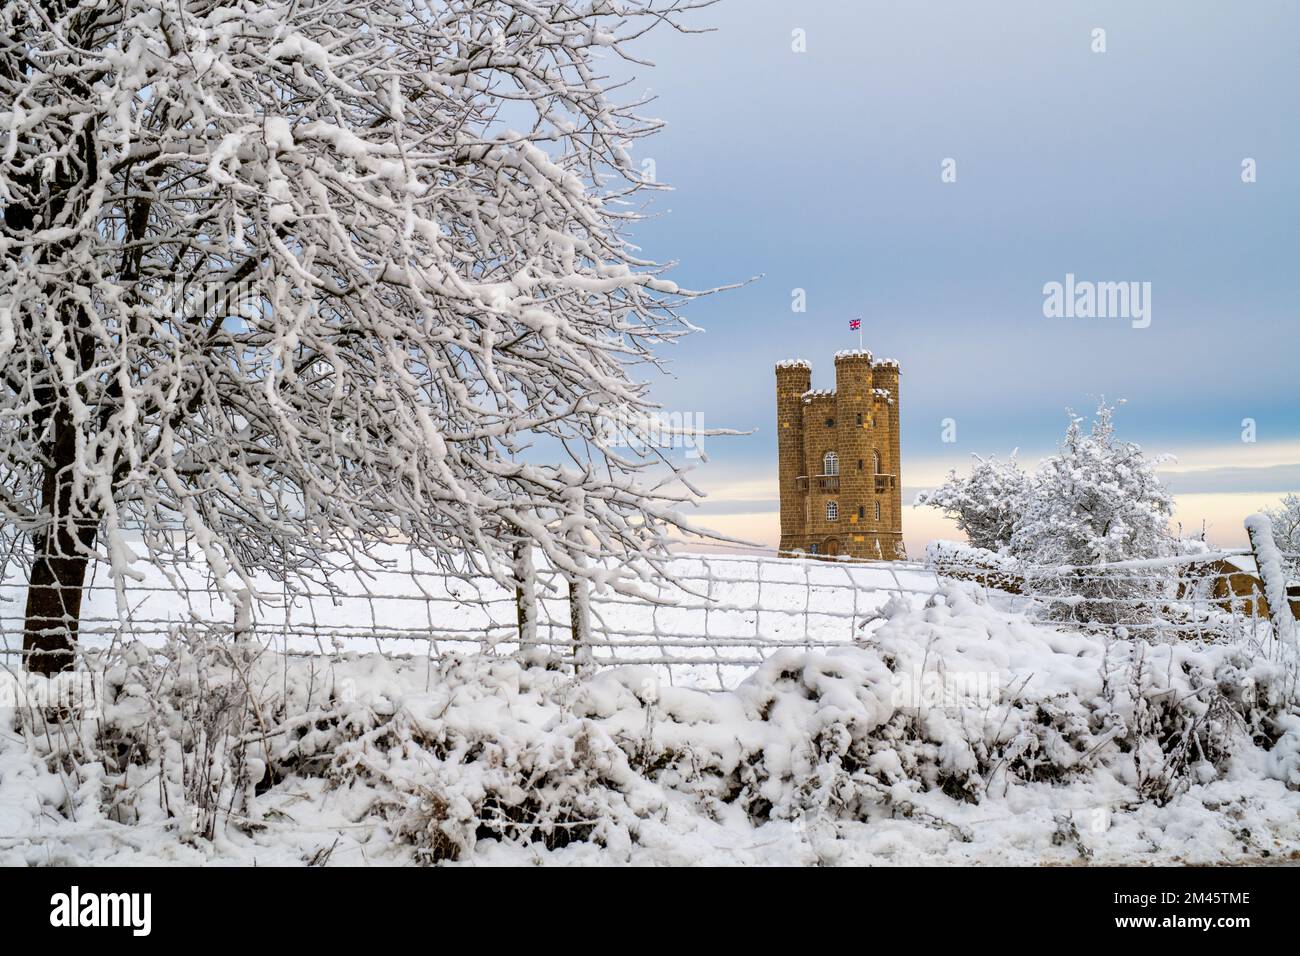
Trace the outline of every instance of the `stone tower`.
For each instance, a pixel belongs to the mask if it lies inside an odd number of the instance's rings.
[[[893,360],[874,361],[870,351],[850,350],[835,354],[836,389],[811,391],[811,365],[802,361],[785,361],[776,365],[781,554],[845,555],[866,559],[901,559],[906,557],[902,539],[900,466],[899,365]]]

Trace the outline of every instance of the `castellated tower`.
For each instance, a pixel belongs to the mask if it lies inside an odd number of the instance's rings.
[[[829,391],[811,390],[811,365],[802,361],[783,361],[776,366],[781,537],[780,548],[783,554],[845,555],[865,559],[901,559],[906,557],[902,539],[898,363],[891,360],[874,361],[870,351],[850,350],[835,354],[836,388]]]

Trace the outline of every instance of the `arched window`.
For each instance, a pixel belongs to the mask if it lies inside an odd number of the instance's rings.
[[[874,515],[877,522],[881,520],[881,506],[878,500],[874,505]]]
[[[824,457],[824,466],[823,475],[830,476],[837,476],[839,473],[839,460],[836,452],[832,451],[828,451]]]
[[[829,521],[834,521],[838,520],[838,502],[831,500],[826,502],[826,519]]]
[[[881,459],[878,451],[873,450],[872,456],[873,462],[873,474],[881,474]]]

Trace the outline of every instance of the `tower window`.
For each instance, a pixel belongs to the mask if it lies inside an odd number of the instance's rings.
[[[881,504],[877,501],[874,505],[874,514],[876,522],[881,520]]]
[[[856,416],[856,424],[860,427],[863,423],[863,414],[859,412]]]
[[[825,425],[827,428],[831,428],[835,427],[835,420],[832,416],[825,419]]]
[[[860,458],[857,461],[857,469],[860,473],[864,468],[864,460]]]
[[[833,500],[826,502],[826,520],[830,521],[834,521],[838,520],[838,503]]]
[[[873,473],[877,475],[881,473],[881,459],[878,451],[873,451]]]
[[[863,505],[859,505],[857,511],[858,509],[858,518],[861,519],[865,518],[865,508]]]
[[[839,476],[839,463],[837,453],[833,451],[829,451],[824,456],[824,462],[823,475],[830,476]]]

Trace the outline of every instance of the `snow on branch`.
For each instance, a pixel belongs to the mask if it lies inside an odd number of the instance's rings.
[[[556,567],[617,587],[636,572],[592,560],[610,556],[656,562],[696,491],[664,478],[661,458],[610,446],[601,416],[645,422],[654,408],[638,366],[658,367],[654,349],[692,331],[677,311],[691,297],[638,255],[626,235],[647,182],[629,150],[661,125],[618,98],[617,62],[637,62],[626,45],[655,24],[685,29],[678,16],[708,3],[376,0],[359,5],[320,0],[220,3],[161,0],[66,6],[19,0],[0,8],[0,382],[0,522],[50,565],[50,588],[77,586],[58,558],[102,556],[122,582],[139,559],[161,564],[188,559],[191,539],[218,583],[238,593],[258,570],[328,579],[330,566],[380,539],[400,539],[444,564],[508,575],[516,541],[532,540]]]

